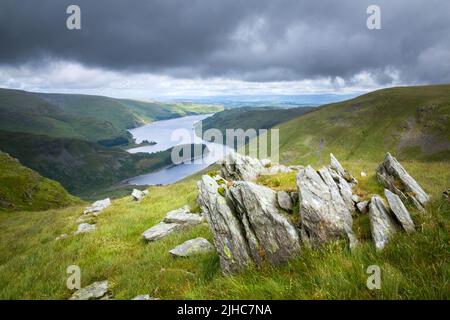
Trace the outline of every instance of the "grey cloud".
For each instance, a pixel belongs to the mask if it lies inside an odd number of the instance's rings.
[[[294,0],[179,0],[125,1],[87,0],[67,1],[3,0],[0,5],[0,65],[18,65],[32,61],[39,63],[46,59],[63,59],[77,61],[88,66],[96,66],[113,70],[160,73],[189,78],[214,76],[252,81],[276,81],[310,79],[321,77],[338,77],[351,81],[353,76],[364,71],[370,72],[380,84],[392,82],[392,75],[385,70],[397,70],[402,82],[450,82],[450,18],[450,2],[435,0],[424,1],[418,0],[339,0],[312,1]],[[70,31],[65,28],[66,8],[70,4],[78,4],[82,11],[82,31]],[[382,11],[382,30],[371,31],[366,28],[366,9],[369,4],[379,4]]]

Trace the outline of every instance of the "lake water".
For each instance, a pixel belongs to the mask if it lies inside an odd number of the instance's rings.
[[[193,163],[187,163],[165,168],[161,170],[129,179],[126,181],[132,185],[156,185],[160,184],[164,185],[174,183],[205,168],[221,159],[230,149],[222,144],[213,143],[206,141],[195,135],[194,126],[196,123],[205,119],[212,115],[197,115],[159,121],[137,128],[129,130],[138,144],[145,140],[151,141],[155,141],[157,145],[139,147],[128,150],[131,154],[141,152],[152,153],[166,150],[177,145],[188,143],[203,143],[208,147],[209,151],[203,158],[195,160]],[[180,133],[186,133],[182,140],[178,137]]]

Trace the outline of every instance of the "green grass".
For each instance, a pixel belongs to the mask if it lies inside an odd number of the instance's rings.
[[[430,298],[449,299],[450,247],[450,204],[440,199],[440,194],[449,180],[450,164],[446,162],[432,164],[415,161],[403,163],[407,169],[433,197],[426,216],[412,210],[418,231],[410,236],[399,232],[382,252],[376,252],[367,233],[367,219],[363,216],[355,219],[355,231],[362,243],[356,250],[350,252],[344,243],[332,243],[319,250],[313,250],[303,247],[302,252],[298,257],[280,267],[265,266],[259,269],[252,269],[231,277],[221,275],[217,254],[213,253],[207,255],[182,259],[173,258],[167,251],[186,240],[199,236],[212,240],[208,226],[203,225],[179,232],[157,242],[147,243],[142,240],[141,233],[160,221],[168,211],[188,204],[196,208],[196,187],[197,175],[171,186],[150,188],[150,195],[139,203],[133,202],[129,196],[117,200],[96,219],[98,229],[94,233],[72,237],[59,241],[54,241],[55,237],[63,233],[72,233],[77,227],[76,219],[82,214],[83,206],[43,212],[0,213],[0,299],[65,299],[71,295],[65,287],[67,265],[78,264],[82,271],[82,286],[97,280],[109,279],[115,298],[128,300],[136,295],[146,293],[165,299],[377,299],[407,299]],[[375,162],[366,166],[358,162],[345,162],[345,166],[354,174],[364,168],[368,174],[366,181],[361,181],[361,188],[370,193],[377,189],[373,184]],[[366,268],[374,264],[380,265],[382,272],[382,290],[369,291],[365,286],[367,278]],[[290,176],[286,181],[292,181]]]
[[[57,182],[45,178],[34,171],[23,166],[15,159],[4,153],[0,152],[0,210],[27,210],[32,211],[47,210],[53,208],[66,207],[81,202],[80,200],[72,196]]]

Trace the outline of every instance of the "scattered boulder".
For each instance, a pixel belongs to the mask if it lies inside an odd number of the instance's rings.
[[[406,232],[410,233],[415,231],[415,226],[412,220],[408,211],[401,200],[399,196],[393,193],[387,189],[385,189],[385,196],[387,200],[391,210],[395,216],[397,220]]]
[[[233,203],[244,229],[244,236],[248,243],[253,261],[259,264],[264,260],[266,260],[273,264],[279,264],[286,261],[300,251],[299,237],[296,229],[281,212],[278,207],[277,197],[277,193],[268,187],[262,186],[246,181],[237,181],[231,186],[227,195],[228,199]]]
[[[361,171],[360,174],[361,177],[365,177],[368,175],[363,171]]]
[[[279,191],[277,194],[277,198],[279,207],[284,210],[290,212],[292,212],[294,206],[293,201],[289,193],[285,191]]]
[[[242,223],[239,221],[232,208],[227,202],[226,198],[219,193],[219,186],[213,178],[205,174],[198,183],[198,187],[199,193],[198,198],[198,202],[209,224],[214,237],[214,244],[219,255],[221,268],[223,272],[227,274],[239,272],[251,264],[251,258],[248,245],[242,231],[243,229]]]
[[[299,193],[299,212],[301,224],[304,234],[308,236],[310,245],[320,245],[339,238],[346,237],[349,241],[351,247],[355,246],[357,242],[352,230],[352,217],[349,209],[341,195],[339,188],[333,179],[328,168],[323,168],[317,172],[310,165],[297,174],[297,185]]]
[[[148,190],[142,191],[137,189],[133,189],[131,196],[132,196],[133,200],[138,201],[142,200],[145,196],[149,193]]]
[[[132,300],[161,300],[158,298],[152,297],[148,294],[144,294],[146,295],[139,295],[133,298]]]
[[[173,232],[180,229],[182,225],[175,223],[170,223],[160,222],[160,223],[145,231],[142,235],[146,241],[156,241],[161,239],[167,236]]]
[[[373,240],[377,249],[383,249],[388,242],[390,237],[396,232],[396,225],[381,197],[374,195],[370,201],[369,210],[369,216],[371,227],[371,231]]]
[[[398,161],[389,153],[387,153],[385,158],[376,171],[379,182],[387,189],[396,194],[404,201],[411,200],[420,210],[424,210],[426,203],[430,200],[429,196],[420,186],[408,173]]]
[[[111,201],[110,198],[105,198],[107,199],[97,201],[92,204],[91,207],[87,208],[84,212],[84,214],[87,214],[92,213],[95,215],[96,215],[111,205]]]
[[[75,292],[69,299],[70,300],[90,300],[103,299],[108,298],[108,281],[106,280],[107,281],[95,282],[88,286],[80,289]]]
[[[357,208],[360,213],[365,214],[369,211],[368,210],[369,201],[361,201],[356,204]]]
[[[96,230],[96,225],[94,224],[84,223],[80,223],[82,224],[79,224],[76,233],[75,231],[75,235],[83,233],[88,233]]]
[[[189,240],[169,251],[173,255],[179,257],[186,257],[210,252],[215,250],[213,245],[207,240],[203,238],[199,237],[194,239]]]
[[[176,223],[184,225],[191,225],[191,226],[203,223],[205,220],[202,216],[198,214],[190,213],[190,208],[186,206],[185,207],[170,211],[167,214],[163,221],[163,222],[168,223]]]

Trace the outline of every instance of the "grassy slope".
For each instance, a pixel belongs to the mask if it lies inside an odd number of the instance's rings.
[[[385,151],[390,151],[397,155],[399,159],[433,160],[448,160],[450,156],[450,85],[433,86],[395,88],[376,91],[350,100],[325,106],[316,111],[297,118],[279,126],[280,130],[280,137],[281,161],[288,163],[325,163],[328,159],[328,155],[331,150],[340,159],[381,161]]]
[[[244,129],[242,130],[253,129],[257,130],[271,128],[276,125],[297,117],[315,109],[311,107],[305,107],[285,109],[266,107],[257,107],[255,108],[248,107],[229,109],[217,113],[201,122],[203,131],[213,128],[220,130],[225,137],[226,129]]]
[[[54,208],[66,207],[81,202],[78,199],[72,196],[57,182],[45,178],[34,171],[23,166],[15,159],[11,157],[6,153],[0,152],[0,209],[13,210],[26,210],[33,211],[46,210]]]
[[[204,256],[179,259],[172,258],[167,251],[186,240],[199,236],[212,240],[207,226],[199,226],[189,230],[177,233],[155,243],[145,243],[141,236],[142,232],[160,221],[169,210],[188,204],[195,207],[197,175],[171,186],[151,188],[149,197],[137,204],[128,197],[116,201],[99,216],[97,223],[98,230],[94,233],[72,237],[59,241],[54,241],[55,237],[64,232],[69,233],[76,229],[76,220],[81,214],[83,207],[32,213],[0,213],[0,269],[0,299],[21,298],[31,299],[66,298],[71,294],[65,287],[67,265],[78,264],[82,271],[82,286],[97,280],[109,279],[116,298],[127,299],[139,294],[148,293],[164,299],[210,299],[219,298],[240,299],[259,298],[263,299],[344,298],[448,298],[450,234],[449,216],[450,206],[448,202],[435,200],[430,206],[428,215],[422,217],[414,211],[413,218],[420,231],[412,235],[398,234],[383,252],[376,252],[369,240],[351,253],[342,242],[331,244],[320,250],[303,249],[302,254],[288,264],[277,268],[268,266],[258,270],[250,270],[234,277],[222,276],[215,252]],[[405,162],[405,166],[436,200],[450,178],[450,164],[429,164]],[[377,263],[382,269],[382,291],[369,291],[365,286],[367,277],[366,267]],[[370,163],[356,168],[371,173],[361,185],[369,190],[375,189],[373,171],[376,164]],[[355,228],[360,239],[367,239],[367,221],[355,222]],[[350,167],[352,163],[345,162],[346,167]]]
[[[172,186],[150,188],[150,197],[137,204],[128,197],[117,200],[98,219],[96,232],[55,242],[53,238],[64,232],[73,232],[76,228],[76,220],[82,212],[83,207],[32,213],[2,213],[0,217],[0,298],[66,298],[71,294],[65,287],[67,265],[76,264],[82,268],[82,286],[97,280],[109,279],[116,298],[128,299],[138,294],[148,293],[164,299],[211,299],[218,298],[241,299],[296,299],[345,298],[374,299],[449,298],[450,258],[450,203],[441,199],[441,192],[447,188],[450,180],[450,163],[446,157],[437,162],[436,155],[417,153],[401,163],[433,198],[425,216],[411,209],[418,231],[410,236],[399,232],[382,252],[376,252],[371,242],[367,214],[354,219],[354,229],[362,244],[351,253],[343,242],[332,243],[319,250],[303,249],[301,255],[282,267],[266,266],[259,270],[249,270],[239,275],[227,277],[221,275],[217,255],[213,253],[205,256],[180,259],[172,258],[167,251],[186,240],[200,235],[212,240],[207,226],[200,226],[170,236],[156,243],[145,243],[141,236],[142,232],[160,221],[168,211],[186,204],[194,206],[197,194],[195,183],[199,174]],[[382,191],[373,172],[386,151],[392,151],[395,141],[376,142],[375,136],[386,136],[386,130],[399,127],[390,120],[408,118],[411,114],[404,105],[428,105],[431,100],[436,100],[440,108],[446,109],[441,87],[417,90],[439,90],[439,97],[433,96],[427,99],[417,97],[404,104],[398,101],[394,104],[404,110],[398,111],[394,108],[380,107],[362,106],[370,116],[360,112],[356,118],[337,104],[330,107],[330,117],[323,109],[301,117],[281,126],[282,148],[281,153],[285,161],[317,164],[329,162],[325,152],[332,151],[340,157],[342,164],[358,177],[361,170],[368,173],[367,178],[360,178],[358,193],[365,198]],[[366,288],[367,266],[378,264],[382,271],[382,290],[371,291]],[[278,189],[293,189],[295,181],[294,175],[285,175],[259,181]],[[374,129],[363,139],[351,136],[346,144],[339,141],[347,136],[343,130],[356,131],[365,127],[369,121]],[[327,138],[322,157],[313,152],[314,142],[321,137]],[[356,128],[346,128],[341,121],[327,125],[317,114],[322,117],[350,121]],[[394,150],[393,154],[404,158],[409,154],[402,152],[398,153]],[[392,97],[380,96],[390,102]],[[396,93],[407,89],[395,89]],[[374,142],[366,146],[362,142]],[[313,130],[322,130],[315,135]],[[440,129],[432,126],[431,131]],[[378,100],[370,102],[379,105]]]
[[[101,140],[123,136],[127,137],[127,129],[152,121],[177,117],[189,114],[211,113],[221,109],[216,107],[185,104],[172,104],[119,99],[100,96],[69,94],[47,94],[5,89],[0,89],[0,130],[15,132],[22,132],[34,134],[43,134],[54,137],[77,138],[95,142]]]

